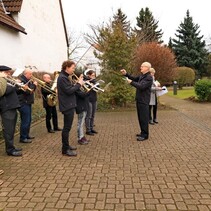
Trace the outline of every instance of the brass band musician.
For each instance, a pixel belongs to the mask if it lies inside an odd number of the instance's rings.
[[[7,154],[7,155],[14,156],[22,156],[22,149],[20,148],[15,148],[14,143],[14,136],[17,119],[17,108],[20,107],[19,101],[18,98],[16,91],[16,87],[15,86],[11,86],[8,82],[6,85],[3,81],[1,84],[4,84],[5,88],[6,88],[4,93],[0,96],[0,112],[3,129],[3,134],[5,142],[5,150]],[[11,68],[3,65],[0,65],[0,76],[2,80],[4,76],[6,78],[9,73],[10,75]]]
[[[97,92],[93,89],[92,89],[89,94],[88,99],[88,108],[86,117],[85,121],[86,129],[86,134],[92,136],[98,133],[95,129],[94,131],[94,123],[95,115],[97,107]],[[90,69],[86,74],[87,78],[92,85],[96,84],[96,72],[94,70]]]
[[[46,112],[46,127],[48,132],[50,133],[54,133],[55,131],[59,131],[63,130],[59,128],[58,125],[58,119],[57,114],[56,105],[51,106],[51,105],[48,104],[47,98],[50,94],[54,93],[56,96],[56,91],[52,90],[51,91],[52,83],[51,76],[48,74],[44,74],[43,76],[43,80],[45,83],[45,85],[41,87],[41,91],[43,100],[43,107],[45,108]],[[53,128],[52,130],[51,120],[52,118]]]
[[[72,146],[70,146],[69,141],[69,133],[71,129],[74,117],[74,115],[76,104],[76,94],[75,96],[76,91],[80,89],[82,85],[84,85],[82,74],[78,79],[76,83],[73,83],[69,78],[69,76],[73,75],[75,70],[76,64],[72,61],[68,60],[63,62],[62,67],[61,73],[59,75],[57,85],[58,92],[59,108],[59,109],[61,113],[62,111],[64,124],[62,132],[62,154],[64,155],[71,156],[75,156],[78,154],[73,150],[76,150],[76,147]]]
[[[31,122],[32,118],[32,105],[34,102],[34,92],[36,89],[37,85],[37,81],[33,81],[32,78],[32,70],[28,68],[26,68],[20,77],[21,82],[29,87],[31,89],[24,90],[20,90],[17,92],[19,100],[21,107],[18,109],[20,114],[21,119],[20,130],[20,142],[23,143],[30,143],[33,141],[30,139],[34,139],[35,137],[29,135],[30,131]]]

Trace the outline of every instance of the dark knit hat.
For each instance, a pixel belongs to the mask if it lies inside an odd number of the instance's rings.
[[[7,66],[1,65],[0,66],[0,71],[6,71],[11,70],[13,69]]]

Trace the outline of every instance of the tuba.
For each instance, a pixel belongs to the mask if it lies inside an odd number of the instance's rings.
[[[51,86],[51,91],[52,93],[48,95],[47,96],[47,103],[48,105],[53,107],[54,106],[57,104],[57,96],[56,94],[57,82],[59,74],[59,73],[57,70],[54,74],[54,78],[55,76],[53,83],[52,88]]]

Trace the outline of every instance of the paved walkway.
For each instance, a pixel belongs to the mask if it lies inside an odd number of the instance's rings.
[[[44,121],[31,128],[32,134],[37,138],[30,144],[16,144],[23,148],[24,157],[18,158],[6,156],[4,152],[4,145],[0,143],[0,168],[6,172],[0,177],[4,182],[0,189],[0,210],[8,211],[12,210],[29,211],[39,210],[52,211],[62,210],[73,211],[86,211],[105,210],[109,211],[140,210],[157,211],[174,210],[195,210],[206,211],[211,210],[211,104],[198,104],[165,96],[161,96],[160,101],[176,109],[158,110],[159,124],[150,126],[150,139],[144,142],[137,142],[135,135],[139,130],[135,111],[127,112],[115,112],[105,113],[97,112],[96,117],[96,129],[100,132],[93,137],[87,146],[78,145],[76,141],[76,117],[70,138],[71,143],[77,146],[78,157],[71,158],[61,155],[61,131],[54,134],[46,133]],[[60,117],[60,126],[62,120]]]

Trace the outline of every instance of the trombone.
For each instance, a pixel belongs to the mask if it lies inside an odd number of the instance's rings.
[[[32,81],[36,81],[40,87],[41,87],[47,91],[51,93],[49,94],[51,94],[56,97],[57,96],[55,91],[51,89],[51,87],[45,85],[47,84],[43,81],[37,78],[32,75],[31,79]]]
[[[7,84],[14,87],[16,86],[20,89],[25,92],[26,91],[33,92],[33,89],[29,88],[28,85],[21,82],[20,82],[11,76],[7,75],[7,77],[4,77],[7,82]]]

